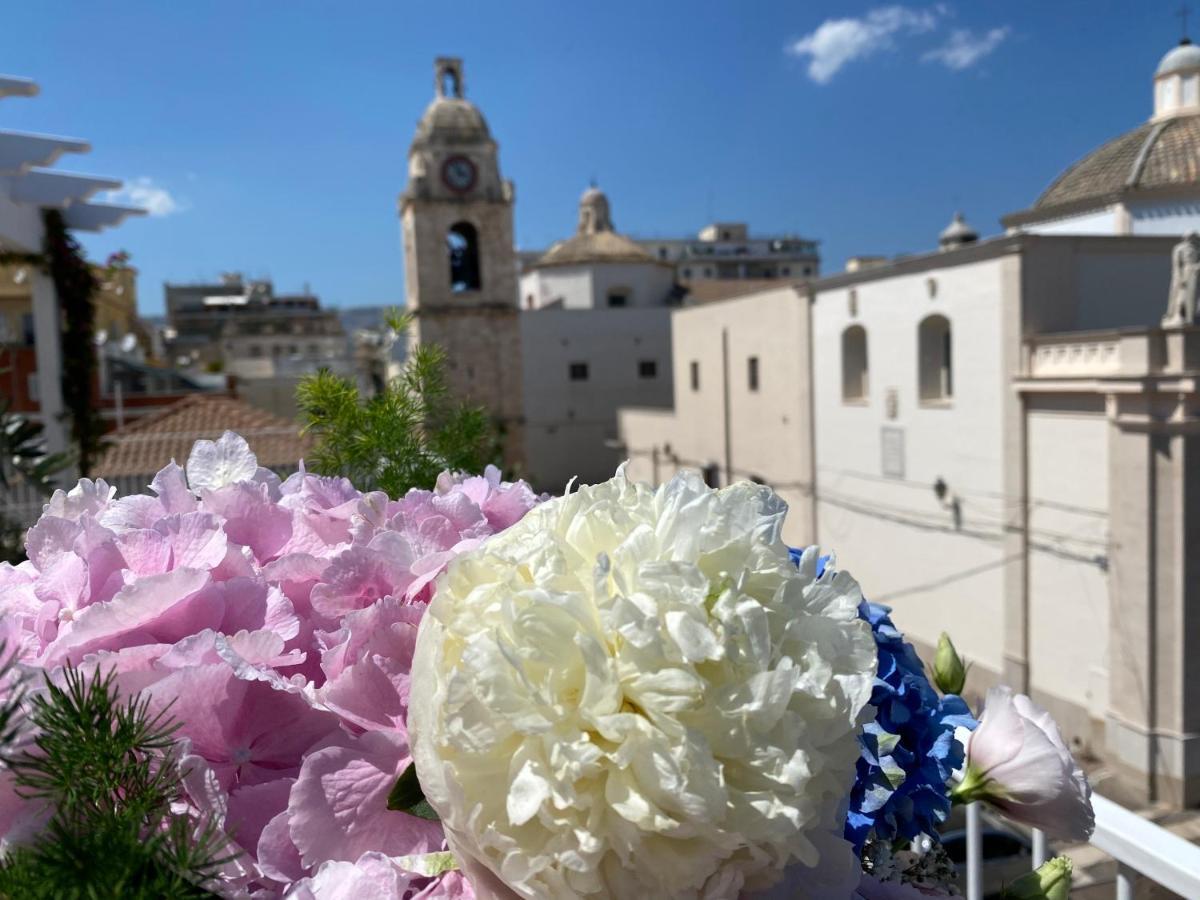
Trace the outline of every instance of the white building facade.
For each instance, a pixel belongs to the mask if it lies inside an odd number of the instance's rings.
[[[820,280],[808,288],[771,291],[674,313],[675,402],[672,411],[622,410],[619,425],[635,477],[661,481],[683,466],[702,470],[715,483],[752,478],[777,486],[791,504],[786,540],[834,549],[873,600],[893,605],[909,637],[926,653],[945,629],[973,663],[971,691],[1001,680],[1027,691],[1051,710],[1079,751],[1100,757],[1117,777],[1107,790],[1186,804],[1200,802],[1200,630],[1200,583],[1192,558],[1200,537],[1200,328],[1161,329],[1174,239],[1016,235],[966,244]],[[688,379],[698,362],[698,388]]]
[[[672,397],[670,314],[678,295],[672,266],[657,259],[613,227],[609,199],[593,186],[581,196],[576,234],[552,246],[521,275],[522,312],[520,316],[527,471],[538,487],[558,492],[574,477],[589,483],[609,478],[622,460],[617,439],[617,410],[624,405],[668,407]]]

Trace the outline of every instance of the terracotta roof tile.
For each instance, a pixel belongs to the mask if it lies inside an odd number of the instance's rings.
[[[110,444],[93,470],[104,479],[133,475],[151,475],[173,460],[184,465],[195,440],[219,438],[227,429],[236,432],[246,439],[261,465],[270,468],[293,468],[311,445],[311,440],[301,436],[297,424],[229,396],[209,394],[197,394],[181,400],[165,409],[141,418],[108,436]]]

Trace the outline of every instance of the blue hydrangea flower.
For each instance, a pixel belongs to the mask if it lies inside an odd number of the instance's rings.
[[[884,841],[908,840],[921,833],[936,834],[936,827],[946,820],[951,807],[948,783],[951,773],[962,765],[964,750],[953,734],[958,726],[974,728],[977,724],[965,702],[956,695],[940,696],[930,683],[918,655],[889,618],[890,607],[863,601],[858,612],[871,626],[878,650],[878,670],[870,702],[876,711],[875,721],[864,726],[860,739],[861,751],[850,799],[845,835],[859,850],[870,835]],[[828,557],[818,560],[817,576],[822,576]],[[797,562],[802,550],[789,550]]]

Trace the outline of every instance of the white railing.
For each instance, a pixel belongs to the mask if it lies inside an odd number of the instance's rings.
[[[1095,830],[1090,844],[1116,860],[1115,897],[1119,900],[1133,900],[1135,883],[1139,877],[1145,878],[1183,897],[1200,899],[1200,848],[1166,829],[1100,795],[1092,795],[1095,814]],[[967,871],[966,900],[983,900],[982,826],[979,803],[967,806]],[[1032,867],[1037,868],[1047,857],[1045,834],[1035,829],[1033,835]]]

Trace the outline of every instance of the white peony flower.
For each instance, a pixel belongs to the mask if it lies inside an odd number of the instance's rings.
[[[413,669],[408,727],[419,779],[468,874],[483,866],[522,897],[732,897],[773,884],[789,864],[813,870],[797,896],[831,896],[830,883],[856,884],[857,864],[842,834],[845,799],[858,755],[855,729],[871,691],[877,655],[869,626],[856,615],[861,590],[845,572],[829,572],[817,581],[814,550],[794,567],[779,536],[787,506],[768,488],[744,483],[713,492],[692,474],[679,475],[658,490],[628,482],[620,470],[614,479],[538,506],[515,525],[451,563],[420,626]]]
[[[966,759],[961,781],[954,789],[954,796],[961,802],[983,801],[996,807],[1011,819],[1045,830],[1051,837],[1086,841],[1094,827],[1094,815],[1090,800],[1091,790],[1088,780],[1064,742],[1053,718],[1025,695],[1015,694],[1006,685],[989,689],[978,727],[965,739]]]

